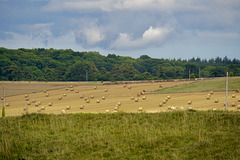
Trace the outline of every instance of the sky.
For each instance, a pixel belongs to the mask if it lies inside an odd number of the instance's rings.
[[[188,59],[195,57],[206,58],[206,59],[226,56],[231,59],[235,58],[240,59],[240,0],[0,0],[0,46],[11,49],[24,48],[43,48],[66,49],[71,49],[75,51],[96,51],[103,55],[113,54],[137,58],[143,55],[148,55],[153,58],[166,58],[171,59],[175,58]]]

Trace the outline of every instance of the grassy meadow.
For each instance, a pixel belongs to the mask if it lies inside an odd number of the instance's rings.
[[[226,78],[216,78],[214,79],[207,80],[201,81],[196,81],[192,83],[187,84],[183,84],[166,88],[162,89],[159,89],[153,92],[154,93],[166,94],[167,93],[178,93],[195,92],[199,92],[218,91],[225,91],[226,87]],[[240,78],[238,77],[229,77],[228,82],[228,90],[235,90],[239,88],[240,88]]]
[[[62,115],[44,114],[33,114],[22,116],[0,118],[0,159],[52,159],[148,159],[225,159],[237,160],[240,156],[240,112],[208,111],[202,111],[186,110],[180,111],[156,113],[126,113],[122,112],[111,114],[94,114],[86,113]]]

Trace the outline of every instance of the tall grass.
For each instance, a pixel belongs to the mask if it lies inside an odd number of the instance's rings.
[[[163,94],[170,93],[174,93],[193,92],[199,92],[212,91],[210,90],[217,91],[224,91],[226,87],[226,78],[215,78],[217,79],[205,80],[201,81],[197,81],[193,82],[194,83],[180,85],[167,88],[161,89],[159,89],[153,92],[154,93],[159,93]],[[238,89],[240,88],[240,77],[230,77],[229,80],[229,90],[233,90]]]
[[[127,113],[105,114],[84,114],[54,115],[34,114],[18,117],[5,117],[0,120],[0,159],[90,159],[232,159],[239,159],[240,155],[240,114],[239,112],[185,111],[175,111],[177,112],[156,113],[152,114],[148,113]]]

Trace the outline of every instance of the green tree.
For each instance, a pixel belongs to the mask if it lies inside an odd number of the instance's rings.
[[[190,79],[195,79],[196,78],[194,73],[191,73],[190,75]]]
[[[66,76],[66,80],[77,81],[83,81],[88,80],[90,81],[97,80],[97,79],[99,72],[95,65],[91,62],[85,61],[78,61],[70,67],[65,76]]]

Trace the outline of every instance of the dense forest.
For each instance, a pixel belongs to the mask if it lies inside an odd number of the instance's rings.
[[[22,48],[18,49],[12,49],[0,48],[0,80],[13,81],[87,81],[111,81],[134,80],[146,80],[169,79],[196,78],[213,77],[220,77],[225,76],[228,70],[230,76],[240,76],[240,60],[236,59],[230,59],[226,57],[222,58],[218,57],[210,59],[193,58],[188,60],[176,59],[162,59],[152,58],[147,55],[142,55],[138,58],[118,56],[114,54],[109,54],[105,57],[97,52],[77,52],[70,49],[63,50],[38,48],[34,49],[26,49]]]

